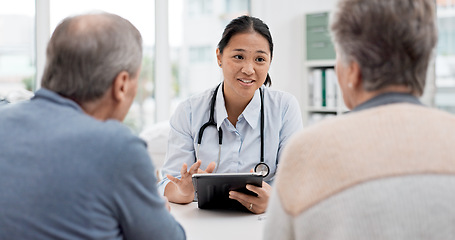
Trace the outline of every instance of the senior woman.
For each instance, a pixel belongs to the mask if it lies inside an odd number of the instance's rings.
[[[269,205],[264,237],[267,239],[453,239],[455,235],[455,161],[455,116],[422,105],[418,98],[423,93],[428,65],[437,40],[434,0],[340,0],[332,17],[331,30],[337,53],[336,72],[346,106],[353,111],[337,118],[324,121],[295,135],[284,151]]]

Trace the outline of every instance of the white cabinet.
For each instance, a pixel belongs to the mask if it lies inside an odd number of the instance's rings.
[[[335,72],[335,52],[329,34],[328,24],[329,15],[326,11],[322,13],[313,13],[304,15],[305,28],[304,35],[305,57],[303,69],[304,86],[303,109],[303,117],[304,125],[308,126],[315,122],[328,117],[332,117],[347,112],[337,80]]]

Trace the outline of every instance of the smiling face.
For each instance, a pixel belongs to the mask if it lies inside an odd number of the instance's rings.
[[[222,54],[217,48],[218,64],[221,64],[224,78],[224,94],[226,99],[236,99],[248,102],[252,99],[256,90],[264,84],[271,62],[271,55],[268,41],[261,35],[255,32],[247,32],[234,35],[224,49]]]

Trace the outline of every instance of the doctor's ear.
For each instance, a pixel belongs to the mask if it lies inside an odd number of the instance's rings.
[[[219,66],[221,67],[222,65],[221,61],[222,55],[222,54],[219,48],[217,48],[216,51],[217,61]]]

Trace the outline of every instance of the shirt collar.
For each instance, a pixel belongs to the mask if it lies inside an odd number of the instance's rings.
[[[57,93],[50,90],[43,88],[41,88],[36,91],[34,96],[31,100],[38,100],[40,99],[56,103],[60,105],[65,105],[74,109],[78,111],[83,112],[82,108],[75,102],[73,100],[63,97]]]
[[[219,129],[221,125],[228,116],[226,111],[224,97],[222,87],[223,89],[223,85],[222,83],[218,89],[216,96],[215,109],[216,117],[217,129]]]
[[[249,125],[254,129],[255,129],[259,122],[258,120],[259,118],[261,103],[259,90],[256,90],[254,95],[252,99],[239,117],[243,116]],[[225,105],[224,97],[222,89],[223,85],[221,85],[217,93],[216,97],[215,110],[216,116],[217,128],[219,128],[224,121],[228,117]],[[264,92],[264,89],[261,90]]]
[[[245,119],[250,126],[254,129],[255,129],[259,122],[258,120],[260,115],[261,102],[259,90],[260,89],[256,90],[254,95],[252,99],[249,103],[244,110],[242,114]]]
[[[415,96],[406,93],[388,92],[389,93],[384,93],[374,97],[371,99],[359,105],[352,110],[353,112],[367,109],[379,106],[396,103],[409,103],[419,105],[423,105]]]

